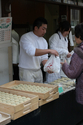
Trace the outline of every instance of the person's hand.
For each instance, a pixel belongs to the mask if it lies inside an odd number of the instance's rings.
[[[51,74],[51,73],[55,73],[52,71],[48,70],[47,72]]]
[[[65,61],[60,63],[62,65],[67,62],[66,61],[65,59]]]
[[[71,53],[68,53],[67,56],[68,59],[71,55]]]
[[[58,52],[55,50],[50,49],[50,53],[56,56],[59,56]]]

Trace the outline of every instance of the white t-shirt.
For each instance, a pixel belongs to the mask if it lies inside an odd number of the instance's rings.
[[[68,42],[67,37],[64,38],[61,33],[62,32],[58,32],[58,34],[56,33],[52,35],[49,39],[49,43],[50,49],[52,49],[56,50],[59,54],[60,55],[64,54],[63,55],[65,54],[66,56],[69,52],[68,51]]]
[[[40,65],[42,61],[48,59],[48,54],[47,54],[40,56],[35,56],[36,47],[38,49],[47,49],[48,47],[48,45],[46,41],[43,37],[40,37],[36,36],[32,31],[23,35],[22,36],[20,40],[20,48],[19,63],[19,67],[26,69],[29,69],[36,70],[40,69],[41,66]]]

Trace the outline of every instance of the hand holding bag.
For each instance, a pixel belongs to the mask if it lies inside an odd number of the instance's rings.
[[[60,71],[60,59],[57,55],[55,58],[55,55],[51,55],[51,56],[48,60],[44,66],[44,71],[46,72],[51,71],[55,73],[59,73]]]

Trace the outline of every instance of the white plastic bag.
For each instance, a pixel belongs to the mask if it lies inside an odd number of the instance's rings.
[[[47,71],[51,71],[55,73],[59,73],[60,71],[60,59],[57,55],[55,58],[55,55],[51,55],[51,56],[48,60],[44,66],[44,71],[47,72]]]

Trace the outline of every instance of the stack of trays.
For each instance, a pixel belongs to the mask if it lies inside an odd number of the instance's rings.
[[[13,90],[6,88],[4,88],[0,87],[0,111],[7,113],[11,115],[11,119],[14,120],[24,115],[29,113],[38,108],[38,96],[36,95],[29,94],[24,92]]]
[[[5,113],[0,111],[0,125],[5,125],[11,122],[11,118],[9,114]]]
[[[64,92],[72,89],[73,88],[75,88],[75,80],[73,80],[69,78],[65,77],[60,78],[62,79],[58,79],[53,82],[52,82],[48,84],[55,85],[62,86]]]
[[[39,83],[35,83],[23,81],[13,81],[8,83],[7,83],[1,86],[1,87],[10,88],[12,90],[20,91],[32,94],[40,96],[39,97],[39,101],[37,102],[39,102],[39,106],[43,105],[58,98],[59,98],[58,87],[59,86],[54,85],[56,86],[47,84]]]

